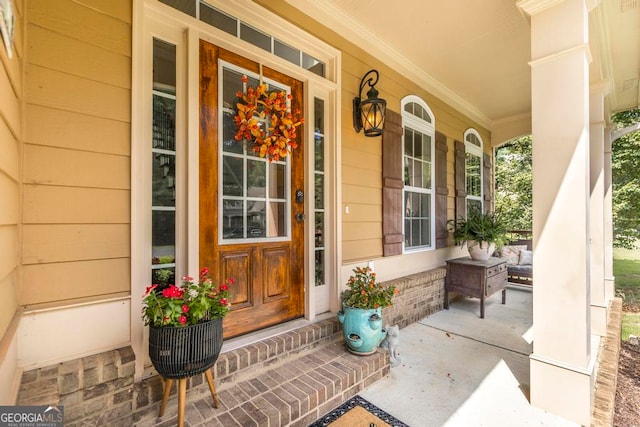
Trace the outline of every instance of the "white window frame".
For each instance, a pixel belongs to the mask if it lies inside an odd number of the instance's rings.
[[[484,210],[484,184],[483,150],[484,143],[482,138],[475,128],[469,128],[464,132],[465,154],[470,154],[479,157],[480,161],[480,196],[478,196],[467,194],[465,204],[465,211],[468,211],[468,202],[472,200],[480,202],[481,210]],[[468,140],[468,135],[474,135],[480,143],[479,147]],[[465,191],[466,189],[467,168],[465,161]]]
[[[402,122],[403,130],[407,127],[426,135],[430,137],[431,141],[430,147],[431,169],[431,188],[415,187],[404,185],[402,196],[403,204],[402,208],[403,216],[402,220],[403,228],[403,235],[406,236],[405,223],[405,198],[406,192],[428,194],[430,198],[430,218],[429,222],[430,232],[430,241],[428,245],[409,248],[405,247],[406,238],[403,242],[403,253],[411,253],[431,250],[435,250],[435,168],[436,164],[435,159],[435,117],[432,111],[426,102],[421,98],[415,95],[408,95],[401,100]],[[410,103],[414,103],[418,104],[425,109],[431,119],[430,123],[406,111],[405,106]],[[404,134],[401,148],[402,154],[401,158],[402,164],[402,170],[404,170]]]

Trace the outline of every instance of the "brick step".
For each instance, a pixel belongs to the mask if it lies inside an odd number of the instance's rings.
[[[192,376],[187,393],[186,414],[186,425],[227,426],[306,426],[390,372],[387,352],[380,351],[365,357],[351,354],[346,350],[338,322],[335,318],[316,323],[221,354],[214,368],[215,383],[221,404],[220,408],[213,408],[212,399],[203,376]],[[157,417],[162,387],[158,377],[144,381],[157,383],[150,387],[150,405],[135,414],[133,421],[139,427],[175,425],[177,420],[177,400],[175,387],[168,402],[165,414],[161,419]]]
[[[359,392],[389,372],[388,357],[381,350],[367,357],[354,355],[346,351],[342,343],[333,343],[312,350],[291,359],[279,366],[263,371],[254,377],[217,387],[221,405],[217,409],[213,407],[211,395],[204,389],[197,395],[187,393],[185,424],[189,426],[258,426],[262,427],[287,426],[306,426]],[[154,426],[175,425],[177,420],[177,399],[174,395],[169,401],[165,415],[162,419],[157,418],[157,413],[150,417],[137,422],[136,426]]]

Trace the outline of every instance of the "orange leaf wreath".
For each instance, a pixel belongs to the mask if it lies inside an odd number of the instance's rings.
[[[253,149],[261,157],[265,157],[270,161],[276,161],[289,155],[292,149],[297,147],[297,128],[305,121],[300,116],[299,110],[290,111],[286,100],[291,99],[291,95],[287,95],[285,91],[274,91],[268,92],[266,84],[259,84],[256,88],[248,87],[246,93],[238,92],[237,113],[234,118],[237,129],[234,139],[238,141],[246,140],[254,144]],[[268,127],[265,131],[262,123],[267,118]],[[247,79],[244,75],[242,82],[246,83]]]

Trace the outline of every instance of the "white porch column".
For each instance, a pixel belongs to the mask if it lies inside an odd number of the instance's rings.
[[[604,255],[604,190],[605,186],[604,165],[604,133],[605,129],[604,106],[604,98],[606,94],[607,83],[603,81],[591,86],[590,95],[590,195],[590,243],[591,333],[600,336],[605,336],[607,331],[607,323],[608,303],[605,293]]]
[[[613,236],[612,195],[612,147],[611,134],[613,130],[613,126],[609,125],[605,130],[604,135],[604,232],[604,264],[605,286],[605,299],[607,306],[615,296],[615,280],[613,270]]]
[[[531,402],[535,406],[583,425],[590,425],[595,359],[592,351],[589,246],[590,183],[589,166],[589,86],[588,10],[584,0],[522,0],[517,4],[531,16],[533,176],[534,275],[536,279],[533,295],[533,316],[534,338],[533,353],[530,357]]]

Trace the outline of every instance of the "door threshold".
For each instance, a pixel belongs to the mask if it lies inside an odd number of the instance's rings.
[[[302,318],[297,319],[273,326],[257,331],[223,341],[223,345],[221,349],[221,353],[229,351],[267,339],[280,334],[284,333],[334,317],[335,313],[328,312],[315,316],[313,321]]]

